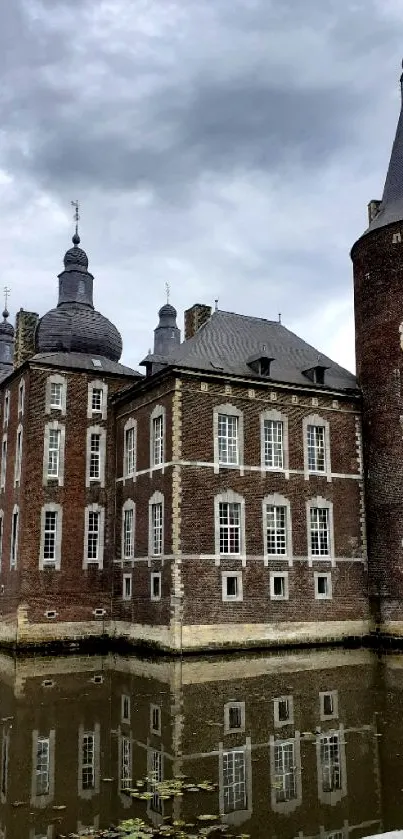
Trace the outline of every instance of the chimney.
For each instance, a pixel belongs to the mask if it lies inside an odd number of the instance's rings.
[[[381,200],[371,200],[368,205],[368,220],[369,224],[373,221],[378,214],[381,203],[382,203]]]
[[[35,354],[35,344],[34,337],[36,326],[39,320],[39,316],[37,313],[25,311],[21,308],[16,317],[15,343],[14,352],[14,368],[19,367],[22,363]]]
[[[185,341],[193,337],[196,333],[209,319],[211,317],[212,307],[204,304],[194,304],[191,308],[187,309],[184,314],[184,333]]]

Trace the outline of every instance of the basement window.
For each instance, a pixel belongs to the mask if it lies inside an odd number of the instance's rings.
[[[275,726],[280,727],[284,725],[292,725],[294,721],[293,696],[289,695],[280,697],[274,699],[274,720]]]
[[[105,616],[106,612],[106,610],[101,608],[95,608],[97,609],[93,610],[93,615],[96,617],[101,617]]]
[[[57,617],[57,613],[56,610],[49,610],[45,612],[45,617],[48,619],[54,619]]]
[[[230,702],[224,705],[224,733],[226,734],[245,731],[245,702]]]

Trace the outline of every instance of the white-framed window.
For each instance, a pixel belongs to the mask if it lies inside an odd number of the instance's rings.
[[[36,795],[39,796],[47,795],[49,792],[49,774],[50,752],[50,743],[49,738],[39,737],[37,741],[36,766]]]
[[[261,441],[261,464],[262,468],[275,471],[288,471],[289,466],[288,447],[288,417],[277,410],[273,409],[262,413],[260,417]]]
[[[224,734],[228,734],[242,732],[245,730],[245,702],[229,702],[224,705]]]
[[[293,695],[285,695],[274,698],[273,702],[274,718],[274,724],[276,728],[286,725],[294,725],[294,710]]]
[[[60,570],[61,560],[62,522],[62,508],[60,504],[48,503],[43,506],[41,512],[41,538],[40,547],[39,568],[42,569],[47,566],[53,567]]]
[[[159,492],[155,492],[149,500],[149,555],[154,556],[161,556],[164,552],[164,496]]]
[[[289,590],[288,571],[278,572],[270,571],[270,598],[273,600],[289,600]]]
[[[55,732],[53,729],[45,735],[37,730],[34,730],[32,734],[32,777],[31,800],[31,806],[38,806],[43,807],[50,803],[54,794],[55,747]]]
[[[45,425],[44,444],[43,481],[45,485],[50,481],[57,481],[61,487],[64,483],[64,462],[65,440],[65,426],[56,421],[51,421]]]
[[[150,591],[152,601],[159,601],[161,598],[161,593],[162,577],[161,572],[152,572],[150,579],[151,593]]]
[[[131,560],[134,556],[135,523],[135,503],[130,499],[125,501],[122,510],[122,531],[121,554],[123,560]]]
[[[130,737],[124,736],[121,735],[119,744],[120,748],[120,791],[124,791],[132,786],[132,742]]]
[[[59,411],[63,417],[66,413],[67,380],[63,375],[53,374],[47,378],[46,383],[45,406],[45,413],[48,414],[54,411]]]
[[[2,568],[3,552],[3,547],[4,525],[4,514],[3,510],[0,510],[0,573]]]
[[[222,769],[223,781],[222,785],[223,805],[223,813],[228,814],[240,811],[245,811],[247,807],[246,756],[244,747],[241,749],[231,749],[222,753]]]
[[[225,602],[234,602],[243,600],[243,590],[242,571],[222,571],[222,600]]]
[[[16,504],[13,509],[11,525],[11,535],[10,558],[10,568],[14,570],[17,566],[18,554],[19,528],[19,509]]]
[[[78,783],[78,791],[80,798],[89,799],[95,794],[99,793],[100,771],[100,726],[98,722],[92,730],[85,730],[83,725],[79,726],[78,748],[79,760]]]
[[[330,429],[329,422],[318,415],[314,414],[304,418],[303,423],[304,473],[306,481],[310,475],[314,474],[327,476],[327,480],[331,482],[330,441]]]
[[[165,406],[157,405],[152,412],[150,418],[150,464],[151,468],[162,466],[165,460],[165,438],[166,416],[166,411]]]
[[[2,735],[2,744],[1,767],[1,800],[3,804],[7,798],[8,782],[9,752],[10,738],[10,730],[3,726]],[[5,839],[5,834],[3,834],[3,839]]]
[[[243,471],[244,428],[242,411],[228,403],[214,407],[213,412],[214,458],[214,471],[218,472],[221,467],[238,467]]]
[[[133,419],[129,419],[125,424],[123,433],[124,435],[124,453],[123,476],[126,478],[133,477],[136,472],[136,454],[137,432],[137,422]]]
[[[87,418],[89,419],[97,417],[104,420],[107,416],[108,385],[101,380],[94,380],[88,383],[88,391]]]
[[[306,501],[307,511],[308,543],[308,556],[311,563],[314,560],[327,559],[334,560],[334,540],[333,517],[333,503],[321,497],[317,497]]]
[[[231,491],[216,496],[214,500],[215,524],[215,552],[216,556],[237,556],[241,557],[245,555],[245,503],[243,498]]]
[[[22,454],[23,433],[23,429],[21,424],[19,424],[17,429],[16,444],[15,460],[14,467],[14,485],[20,482],[21,476]]]
[[[4,404],[3,423],[3,427],[7,427],[9,421],[10,413],[10,391],[6,390],[4,397]]]
[[[3,489],[5,488],[6,479],[7,463],[7,434],[3,434],[2,444],[1,465],[0,484],[0,488]]]
[[[338,717],[338,693],[337,689],[332,691],[325,691],[319,693],[320,712],[320,717],[321,721],[329,720],[330,719],[334,719]]]
[[[319,800],[323,803],[333,805],[339,801],[347,792],[346,752],[344,727],[340,725],[337,730],[331,730],[317,735],[316,741],[318,792]]]
[[[319,600],[332,600],[332,580],[330,572],[314,572],[315,598]]]
[[[302,796],[301,773],[300,738],[297,737],[285,740],[276,740],[271,736],[270,741],[271,765],[271,803],[274,811],[286,813],[292,811],[301,801]]]
[[[126,694],[121,694],[121,721],[126,723],[130,723],[130,711],[131,707],[130,696]]]
[[[104,540],[104,528],[105,512],[104,508],[95,503],[86,507],[85,514],[84,551],[83,568],[96,567],[102,570],[103,564]]]
[[[18,391],[18,416],[22,416],[24,412],[25,390],[25,381],[23,377],[20,381]]]
[[[106,429],[99,426],[92,426],[87,429],[86,471],[86,485],[87,487],[94,483],[99,483],[102,488],[105,484],[105,468],[106,446]]]
[[[123,600],[131,600],[132,596],[132,574],[130,573],[123,574],[122,587],[122,596]]]
[[[290,502],[282,496],[277,495],[273,496],[268,496],[263,499],[263,521],[264,553],[266,557],[288,557],[292,555],[291,546],[291,525]]]
[[[161,707],[154,704],[150,704],[150,732],[157,735],[161,735],[162,730],[161,721]]]

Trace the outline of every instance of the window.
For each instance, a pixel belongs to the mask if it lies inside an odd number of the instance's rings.
[[[159,415],[158,417],[154,418],[152,422],[153,448],[153,460],[152,465],[157,466],[162,464],[164,455],[163,448],[164,439],[163,434],[163,416]]]
[[[274,699],[274,721],[275,727],[280,727],[284,725],[294,725],[294,715],[293,698],[290,694],[289,696],[282,696]]]
[[[158,785],[163,781],[163,756],[160,750],[152,750],[148,759],[149,773],[152,780],[151,783],[151,788],[154,793],[150,803],[151,809],[157,813],[162,814],[162,800],[158,790]]]
[[[158,492],[154,493],[149,502],[149,554],[155,556],[159,556],[163,554],[164,546],[164,508],[163,497],[161,493]]]
[[[100,478],[100,433],[92,433],[90,436],[90,480],[94,480],[98,481]]]
[[[234,601],[242,601],[243,597],[242,576],[242,572],[222,572],[222,600],[227,602]]]
[[[37,741],[35,773],[35,795],[38,796],[49,795],[49,786],[50,750],[50,738],[38,737]]]
[[[339,733],[334,733],[327,735],[323,735],[319,737],[320,753],[320,760],[321,784],[323,792],[333,792],[342,788],[342,779],[340,753]]]
[[[320,719],[322,720],[333,719],[338,717],[338,693],[336,689],[335,691],[323,692],[319,693],[320,705]]]
[[[18,549],[19,518],[19,512],[17,507],[15,507],[12,516],[11,539],[10,562],[10,568],[15,569],[17,565]]]
[[[19,384],[18,395],[18,416],[23,414],[24,410],[25,388],[25,383],[24,379],[22,379]]]
[[[283,422],[279,420],[264,419],[264,464],[267,468],[274,469],[284,469],[284,464],[283,441],[284,438],[283,429]]]
[[[270,572],[270,595],[271,599],[280,600],[288,600],[289,595],[288,580],[288,572],[282,572],[278,573],[274,572]]]
[[[274,742],[274,781],[273,785],[276,804],[288,802],[297,799],[298,795],[297,790],[297,770],[294,740]]]
[[[82,739],[82,755],[81,782],[82,790],[86,791],[90,790],[94,790],[95,786],[95,736],[93,732],[84,732]]]
[[[160,706],[158,706],[151,704],[150,707],[150,729],[153,734],[161,735],[161,710]]]
[[[315,572],[314,576],[315,586],[315,599],[327,600],[332,599],[332,588],[331,573],[321,573]]]
[[[2,442],[2,451],[1,468],[0,483],[1,489],[5,489],[6,478],[7,456],[7,435],[4,435]]]
[[[42,569],[47,566],[51,566],[60,569],[61,559],[61,540],[62,518],[62,508],[60,504],[48,503],[42,508],[41,515],[41,538],[39,564],[39,568]]]
[[[224,705],[224,733],[226,734],[245,731],[245,702],[231,702]]]
[[[22,448],[23,430],[21,425],[19,425],[17,430],[16,445],[16,449],[14,471],[14,483],[15,485],[20,482],[21,475],[22,455]]]
[[[267,503],[266,508],[266,532],[267,546],[266,551],[268,555],[287,555],[287,528],[286,524],[287,510],[285,506],[275,506]]]
[[[63,417],[66,413],[66,404],[67,382],[66,377],[55,374],[48,377],[46,383],[45,411],[48,415],[53,411],[59,411]]]
[[[106,419],[107,415],[107,405],[108,387],[106,383],[100,380],[94,380],[88,384],[87,418],[90,419],[95,416],[99,417],[101,419]]]
[[[246,768],[245,753],[244,749],[240,750],[223,751],[223,786],[224,812],[229,813],[241,810],[247,809],[246,781]]]
[[[307,430],[308,463],[308,468],[310,472],[325,472],[325,430],[323,426],[308,425]]]
[[[0,510],[0,571],[1,573],[2,565],[3,541],[4,525],[4,514],[2,510]]]
[[[151,572],[151,600],[156,601],[161,599],[161,572]]]
[[[65,427],[56,421],[52,421],[45,426],[44,445],[43,479],[45,485],[50,481],[57,481],[61,487],[64,482],[64,455]]]
[[[8,390],[5,392],[4,401],[3,426],[7,426],[9,421],[10,411],[10,393]]]
[[[87,442],[86,465],[86,486],[90,486],[92,482],[99,482],[101,486],[104,486],[105,480],[105,462],[106,440],[106,433],[105,429],[98,426],[94,426],[87,429]]]
[[[120,740],[120,755],[121,759],[120,762],[121,766],[120,777],[120,790],[123,791],[131,787],[132,781],[131,774],[132,776],[132,742],[128,737],[122,736]]]
[[[239,555],[241,552],[241,504],[238,502],[219,502],[219,517],[220,539],[219,550],[220,554],[230,555],[228,554]]]
[[[84,553],[83,568],[96,566],[101,569],[103,565],[104,535],[104,521],[105,513],[104,508],[96,504],[92,504],[86,508],[85,515]]]
[[[46,511],[45,514],[44,543],[44,557],[43,555],[44,564],[55,562],[56,550],[57,515],[57,512],[53,511]]]
[[[122,591],[123,600],[130,600],[132,597],[132,574],[123,574],[123,593]]]
[[[223,414],[218,414],[218,445],[219,463],[223,465],[238,465],[239,461],[239,420],[238,416],[231,416]]]
[[[129,500],[124,503],[122,514],[122,559],[132,559],[134,555],[134,522],[135,506],[133,501]]]
[[[60,429],[50,429],[49,432],[48,461],[48,465],[47,474],[48,478],[58,477],[59,473],[60,438]]]
[[[9,750],[10,732],[3,727],[2,738],[2,753],[1,776],[1,795],[2,801],[5,801],[7,796],[8,778]]]
[[[131,477],[135,474],[136,468],[136,421],[130,419],[124,428],[124,471],[123,473],[125,477]]]
[[[322,508],[310,507],[310,547],[312,556],[330,556],[330,540],[329,517],[329,509],[325,507]]]
[[[127,694],[122,694],[121,699],[121,716],[122,722],[130,722],[130,698]]]

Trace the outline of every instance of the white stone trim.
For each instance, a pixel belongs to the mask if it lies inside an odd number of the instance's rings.
[[[157,556],[160,554],[153,554],[153,533],[152,510],[153,505],[158,504],[162,504],[162,549],[161,556],[164,555],[165,539],[165,526],[164,518],[165,514],[164,503],[164,496],[160,491],[155,491],[150,498],[148,503],[149,513],[149,531],[148,548],[149,556]]]
[[[270,561],[284,560],[287,561],[291,568],[293,564],[292,518],[291,513],[291,504],[289,499],[278,493],[265,496],[262,500],[262,519],[263,535],[264,557],[264,563],[266,567]],[[286,553],[277,555],[273,554],[268,554],[267,547],[267,540],[266,511],[267,506],[286,507]]]
[[[131,499],[127,499],[124,503],[122,507],[121,522],[121,557],[123,561],[134,559],[135,547],[136,521],[136,507],[135,502]],[[133,513],[133,522],[132,545],[132,550],[130,556],[126,556],[124,551],[124,547],[125,535],[124,530],[125,512],[132,509]]]
[[[341,723],[338,730],[323,731],[317,734],[316,741],[317,772],[318,790],[318,798],[321,803],[333,806],[338,802],[346,795],[347,790],[346,756],[344,727]],[[328,738],[338,736],[340,763],[341,785],[340,789],[329,792],[324,791],[322,782],[323,780],[321,762],[321,741],[324,737]]]
[[[332,690],[330,691],[323,691],[319,693],[320,715],[320,720],[325,721],[338,718],[338,690]],[[333,710],[331,714],[326,714],[324,704],[326,696],[332,696]]]
[[[87,419],[101,418],[104,421],[107,417],[108,384],[100,379],[96,379],[88,382]],[[98,389],[102,391],[102,398],[101,411],[92,411],[92,395],[94,389]]]
[[[241,496],[231,490],[228,490],[219,494],[214,497],[214,525],[215,547],[215,557],[217,557],[216,564],[220,565],[220,556],[226,556],[242,560],[242,564],[246,565],[246,547],[245,524],[245,499]],[[219,503],[236,503],[240,504],[240,554],[220,554],[220,534]]]
[[[244,424],[243,411],[238,408],[234,405],[230,403],[223,404],[214,406],[213,411],[213,430],[214,452],[214,473],[219,473],[220,469],[232,469],[239,470],[241,476],[244,474]],[[220,464],[219,457],[218,423],[219,414],[238,417],[238,464]]]
[[[21,477],[22,458],[23,444],[23,427],[20,422],[17,428],[16,441],[15,457],[14,464],[14,486],[20,483]]]
[[[332,579],[331,572],[323,571],[314,571],[314,591],[316,600],[332,600],[333,595],[332,588]],[[325,595],[318,593],[318,578],[326,578],[327,582],[327,594]]]
[[[87,569],[89,567],[97,567],[100,571],[103,567],[104,543],[105,508],[93,502],[93,504],[88,505],[85,509],[84,545],[83,558],[83,569]],[[99,520],[98,551],[98,560],[88,559],[88,550],[89,513],[91,512],[100,513]]]
[[[137,421],[131,417],[125,424],[123,430],[123,467],[122,471],[123,479],[126,480],[130,478],[135,480],[136,476],[137,464]],[[130,429],[134,429],[134,470],[132,474],[127,471],[127,455],[126,438],[126,434]]]
[[[86,730],[81,722],[79,727],[78,736],[78,797],[84,800],[89,800],[95,795],[99,795],[100,783],[100,723],[94,723],[93,730]],[[90,789],[83,789],[82,779],[83,769],[83,744],[85,735],[92,735],[94,739],[93,768],[94,776],[94,786]]]
[[[122,599],[125,601],[130,601],[132,598],[132,590],[133,584],[132,573],[131,572],[127,573],[123,573],[122,582]],[[130,593],[126,592],[126,581],[130,581],[129,591]]]
[[[243,586],[242,571],[238,570],[227,570],[221,572],[222,580],[221,579],[222,589],[222,602],[243,602]],[[233,596],[227,594],[227,579],[233,577],[237,577],[237,594]]]
[[[44,435],[44,445],[43,468],[43,485],[45,486],[51,483],[56,483],[60,486],[64,485],[65,450],[65,425],[60,423],[58,420],[53,420],[45,424]],[[59,445],[58,472],[58,476],[48,476],[49,439],[49,434],[50,430],[57,430],[60,432]]]
[[[289,477],[289,436],[288,415],[276,409],[272,409],[261,412],[260,416],[260,431],[261,453],[261,467],[263,471],[283,473],[287,480]],[[282,423],[283,439],[283,468],[271,467],[265,465],[265,442],[264,425],[265,421],[273,421]]]
[[[155,602],[161,600],[162,594],[162,571],[153,571],[150,575],[150,599]],[[159,581],[159,594],[154,596],[153,589],[153,582],[156,577]]]
[[[328,482],[332,481],[330,446],[330,426],[329,421],[317,414],[311,414],[303,418],[303,441],[304,463],[304,474],[305,480],[309,480],[310,475],[326,476]],[[308,448],[307,429],[309,425],[320,427],[324,427],[325,457],[325,470],[318,472],[309,470],[308,465]]]
[[[18,563],[19,536],[20,524],[20,515],[19,506],[16,504],[14,504],[11,520],[10,545],[10,569],[16,570]],[[15,543],[13,536],[14,536],[13,532],[14,516],[17,515],[17,525],[15,539]],[[14,554],[14,562],[13,559],[13,552]]]
[[[273,705],[274,727],[277,728],[281,728],[285,726],[294,726],[294,703],[292,695],[283,695],[273,699]],[[287,702],[289,711],[287,719],[283,720],[280,719],[279,709],[280,703],[285,703],[283,702]]]
[[[10,391],[7,389],[5,392],[4,397],[4,401],[3,406],[4,404],[3,415],[3,427],[7,428],[9,420],[10,414],[10,399],[11,401]]]
[[[165,406],[158,404],[154,408],[150,415],[150,432],[149,436],[150,442],[150,454],[149,459],[150,467],[151,471],[160,469],[165,470],[166,448],[166,410]],[[154,462],[154,421],[160,417],[162,417],[162,462],[156,465]]]
[[[40,544],[39,565],[39,569],[42,570],[47,567],[53,567],[57,570],[60,570],[61,564],[62,529],[63,509],[60,504],[50,502],[43,505],[41,509],[41,531]],[[56,527],[55,554],[55,559],[52,561],[44,559],[45,527],[46,512],[54,512],[57,514]]]
[[[289,597],[289,586],[288,571],[274,571],[270,570],[270,596],[271,600],[282,601],[288,601]],[[280,595],[276,594],[274,588],[274,582],[276,578],[280,578],[284,579],[284,594]]]
[[[333,568],[336,564],[334,534],[333,502],[320,496],[319,496],[306,500],[307,539],[307,548],[308,564],[310,568],[313,562],[330,562]],[[329,535],[330,549],[328,555],[319,556],[321,555],[312,554],[311,543],[311,536],[310,513],[311,508],[328,509]]]
[[[230,701],[224,704],[224,734],[241,733],[245,731],[245,702],[235,701]],[[240,727],[232,728],[230,726],[230,709],[236,707],[240,711],[241,723]]]
[[[32,732],[32,768],[31,797],[30,806],[43,809],[49,805],[54,798],[55,782],[55,729],[52,729],[44,738],[37,729]],[[49,786],[48,793],[43,795],[36,795],[36,765],[38,740],[45,739],[49,741],[49,759],[48,768]]]
[[[275,739],[272,734],[269,741],[270,751],[271,807],[274,812],[285,814],[291,813],[302,803],[302,779],[301,760],[300,737],[300,732],[296,731],[294,737],[281,740]],[[296,788],[296,797],[290,800],[284,801],[276,801],[276,789],[275,782],[277,774],[275,768],[275,748],[290,745],[291,743],[294,748],[294,761]]]
[[[0,489],[4,490],[6,482],[7,466],[7,452],[8,448],[7,437],[7,433],[3,434],[2,443],[1,462],[0,485]]]
[[[48,376],[46,382],[45,405],[45,413],[49,414],[53,411],[60,411],[62,416],[66,415],[67,380],[67,378],[56,373],[52,375]],[[52,383],[61,385],[61,407],[51,407],[51,385]]]
[[[24,414],[25,396],[25,381],[24,377],[22,377],[19,384],[18,391],[18,418]]]
[[[86,442],[86,487],[99,484],[101,487],[105,487],[105,472],[106,450],[106,429],[98,425],[87,427]],[[91,447],[91,435],[99,435],[100,439],[99,461],[100,467],[100,478],[91,478],[90,475]]]
[[[0,573],[1,573],[3,562],[2,564],[3,557],[3,553],[4,531],[4,512],[1,508],[0,511]]]
[[[245,744],[229,749],[224,748],[223,743],[219,742],[218,749],[219,787],[219,812],[225,814],[223,820],[225,824],[234,825],[240,825],[244,822],[250,819],[253,811],[252,800],[252,785],[251,746],[251,737],[245,737]],[[242,810],[237,810],[225,813],[224,798],[224,755],[232,752],[244,752],[245,781],[246,803],[246,808]]]

